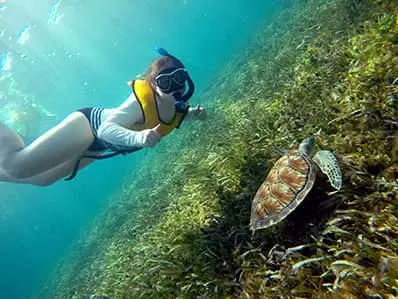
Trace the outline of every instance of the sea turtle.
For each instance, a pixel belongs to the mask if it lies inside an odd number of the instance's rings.
[[[298,149],[287,150],[282,157],[277,161],[270,171],[266,179],[257,192],[252,202],[250,226],[250,230],[262,229],[273,225],[281,221],[297,207],[301,203],[312,188],[316,177],[316,164],[322,172],[328,176],[330,183],[336,190],[340,190],[342,183],[342,177],[338,162],[335,156],[332,152],[324,150],[319,151],[313,156],[315,145],[315,139],[312,137],[308,137],[301,142]]]

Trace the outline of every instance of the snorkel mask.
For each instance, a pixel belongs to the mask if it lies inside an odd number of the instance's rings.
[[[172,94],[176,100],[176,105],[177,111],[185,111],[186,107],[185,103],[191,98],[194,92],[195,86],[186,69],[183,66],[178,68],[173,67],[167,68],[163,70],[154,78],[152,83],[156,85],[163,92],[167,94]],[[174,57],[167,52],[164,48],[154,48],[160,55]],[[188,85],[188,90],[185,94],[181,94],[185,91],[186,82]]]

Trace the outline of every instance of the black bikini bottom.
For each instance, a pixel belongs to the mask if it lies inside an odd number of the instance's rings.
[[[112,153],[104,154],[100,153],[99,155],[92,154],[94,155],[84,155],[78,159],[74,168],[72,172],[69,177],[68,177],[63,180],[69,181],[73,179],[77,174],[81,160],[85,158],[100,160],[110,158],[120,154],[125,155],[129,154],[142,149],[139,147],[123,150],[112,150]],[[108,150],[108,149],[93,133],[94,137],[94,141],[88,149],[89,151],[98,152],[102,152]],[[93,108],[83,108],[78,110],[79,112],[83,113],[89,122],[91,127],[92,122],[91,117],[91,112]]]
[[[88,149],[90,151],[104,151],[107,149],[104,144],[100,141],[97,136],[93,133],[94,137],[94,141],[93,142]],[[78,110],[79,112],[83,113],[89,122],[91,127],[92,122],[91,117],[91,112],[93,108],[83,108]],[[93,128],[92,129],[94,132]]]

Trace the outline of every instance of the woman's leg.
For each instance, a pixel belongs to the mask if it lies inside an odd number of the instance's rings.
[[[10,153],[15,152],[24,148],[24,143],[21,137],[18,135],[11,129],[5,125],[0,121],[0,181],[10,181],[11,178],[2,167],[2,162]]]
[[[11,181],[17,182],[30,177],[40,174],[70,160],[76,159],[82,155],[92,143],[94,139],[88,120],[81,112],[74,112],[59,124],[42,135],[25,148],[20,137],[7,127],[0,123],[0,180]]]
[[[35,185],[42,186],[48,186],[65,177],[72,173],[76,165],[77,161],[80,157],[70,160],[59,165],[49,170],[37,175],[27,178],[19,180],[17,183],[22,183]],[[85,158],[80,161],[79,166],[79,170],[90,164],[96,160],[94,159]],[[97,154],[99,153],[94,153]]]

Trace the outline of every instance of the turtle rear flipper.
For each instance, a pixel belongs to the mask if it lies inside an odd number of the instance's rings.
[[[318,165],[320,169],[328,178],[332,187],[336,189],[336,190],[340,190],[342,185],[342,176],[338,161],[336,157],[332,152],[326,150],[322,150],[317,152],[313,158],[313,161]]]

